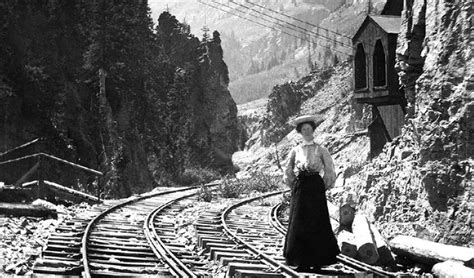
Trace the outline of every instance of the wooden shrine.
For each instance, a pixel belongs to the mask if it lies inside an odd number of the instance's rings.
[[[354,97],[360,103],[372,104],[372,122],[368,128],[371,144],[371,157],[380,153],[386,142],[391,140],[400,134],[404,119],[406,101],[403,90],[398,81],[398,75],[395,69],[395,62],[397,42],[397,36],[400,31],[401,17],[396,15],[368,15],[352,39],[353,43],[354,67],[353,82],[354,80]]]

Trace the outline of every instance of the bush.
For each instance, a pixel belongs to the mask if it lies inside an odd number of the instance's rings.
[[[201,186],[201,187],[198,194],[198,201],[210,202],[213,200],[214,196],[212,190],[205,186]]]
[[[220,178],[220,175],[215,170],[204,168],[187,168],[184,172],[180,178],[179,183],[184,186],[188,186],[206,183]]]
[[[281,176],[271,175],[262,171],[255,171],[250,173],[250,177],[246,181],[250,190],[252,190],[263,193],[277,190],[282,188],[283,182]]]
[[[220,194],[223,198],[237,198],[244,193],[247,189],[246,183],[245,183],[240,180],[234,179],[230,179],[226,177],[219,186],[219,190]]]

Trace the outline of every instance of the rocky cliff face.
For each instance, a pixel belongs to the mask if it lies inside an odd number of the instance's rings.
[[[400,79],[405,88],[410,105],[410,110],[403,134],[386,147],[384,152],[370,164],[358,181],[364,180],[367,182],[354,186],[361,192],[359,204],[368,211],[385,229],[388,234],[403,233],[451,244],[473,246],[471,215],[473,189],[471,167],[473,163],[474,143],[473,61],[472,56],[471,37],[470,4],[462,1],[416,1],[403,12],[403,27],[399,39],[397,52],[399,59]]]
[[[208,77],[202,80],[205,85],[204,90],[204,98],[208,100],[204,107],[198,107],[199,113],[206,114],[208,119],[204,124],[209,125],[209,133],[208,137],[211,142],[211,151],[213,155],[213,167],[219,169],[224,172],[233,172],[232,154],[237,150],[238,142],[238,134],[237,107],[228,90],[229,78],[227,66],[223,59],[223,52],[219,33],[214,30],[212,40],[205,44],[207,50],[206,57],[203,61],[207,61],[208,65],[203,66],[207,71]]]

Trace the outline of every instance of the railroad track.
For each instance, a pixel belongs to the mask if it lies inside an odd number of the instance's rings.
[[[119,276],[162,277],[214,277],[215,273],[209,267],[209,261],[214,260],[227,266],[226,277],[300,277],[304,275],[285,265],[282,255],[285,229],[278,216],[279,205],[270,207],[269,203],[281,203],[278,197],[286,191],[279,191],[245,199],[224,209],[216,209],[202,213],[194,224],[198,245],[204,249],[198,252],[182,241],[179,235],[176,220],[185,207],[192,206],[198,192],[198,188],[180,188],[136,198],[123,202],[99,206],[89,212],[59,226],[54,234],[50,236],[47,247],[42,256],[42,260],[37,261],[33,269],[35,276],[48,275],[69,275],[89,277],[115,277]],[[342,257],[340,264],[323,270],[321,274],[331,274],[340,277],[375,277],[382,276],[373,269],[350,258]]]
[[[229,266],[225,277],[299,277],[307,275],[312,276],[316,274],[299,273],[285,264],[282,252],[285,235],[273,226],[271,217],[273,209],[268,203],[280,203],[280,195],[288,191],[276,191],[259,196],[249,198],[230,206],[224,210],[217,210],[201,215],[196,224],[199,245],[207,251],[211,259],[219,261],[224,265]],[[352,277],[356,274],[360,277],[364,277],[361,271],[341,262],[340,264],[324,269],[321,274],[330,274],[337,277]]]
[[[134,276],[173,277],[181,275],[168,262],[170,247],[166,248],[164,254],[159,240],[156,240],[156,235],[170,229],[172,223],[161,222],[157,215],[160,209],[180,200],[189,197],[198,192],[198,188],[188,187],[160,192],[127,200],[122,202],[99,206],[89,213],[80,216],[73,220],[63,224],[49,237],[47,247],[43,252],[42,258],[35,263],[33,269],[34,275],[69,275],[89,277],[97,277]],[[214,183],[207,186],[215,186]],[[176,251],[178,246],[174,246]]]
[[[337,255],[337,260],[342,264],[349,266],[353,268],[367,273],[373,277],[396,277],[398,276],[394,273],[382,270],[382,269],[369,265],[357,260],[342,254]],[[271,210],[268,216],[272,225],[280,234],[285,235],[287,231],[286,227],[288,223],[280,217],[281,213],[279,212],[282,207],[281,203],[274,206]]]

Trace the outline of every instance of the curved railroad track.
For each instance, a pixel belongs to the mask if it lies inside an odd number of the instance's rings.
[[[88,277],[114,277],[118,276],[163,277],[213,277],[217,275],[209,266],[209,260],[215,260],[226,266],[226,277],[300,277],[305,274],[297,272],[285,264],[282,252],[286,229],[278,216],[280,205],[270,205],[282,202],[279,196],[288,191],[277,191],[246,199],[220,210],[216,209],[202,213],[194,224],[198,245],[203,248],[202,252],[197,252],[184,243],[177,232],[177,218],[186,206],[192,206],[199,189],[194,187],[188,187],[160,192],[124,201],[99,206],[89,212],[59,226],[54,234],[50,236],[43,258],[34,265],[34,275],[74,275]],[[329,274],[339,277],[377,277],[390,276],[380,270],[341,255],[339,264],[323,269],[320,274]]]
[[[228,266],[226,277],[298,277],[317,274],[299,273],[285,264],[282,252],[285,235],[273,226],[271,216],[274,209],[269,203],[281,203],[279,196],[287,191],[277,191],[246,199],[232,205],[221,211],[213,211],[201,216],[197,222],[196,227],[200,246],[207,250],[211,259],[217,260]],[[356,274],[360,277],[364,277],[360,270],[343,263],[323,270],[321,274],[330,274],[339,277],[352,277]]]
[[[168,260],[170,248],[165,249],[168,253],[159,252],[160,248],[160,241],[156,239],[157,230],[164,230],[171,227],[171,223],[154,223],[157,211],[177,201],[197,193],[199,189],[195,187],[187,187],[150,194],[120,202],[96,207],[93,211],[80,216],[58,227],[55,232],[49,237],[47,247],[43,252],[42,259],[37,261],[33,269],[35,275],[74,275],[87,277],[136,276],[171,277],[180,276],[180,272],[173,267]],[[209,184],[206,186],[215,186],[215,184]]]
[[[376,267],[369,265],[357,260],[342,254],[337,255],[337,260],[342,264],[349,266],[353,268],[367,273],[373,275],[370,277],[398,277],[395,273],[388,272]],[[286,225],[289,224],[280,217],[281,214],[280,211],[282,207],[281,203],[274,206],[271,210],[268,216],[271,224],[280,234],[285,235],[287,231]]]

